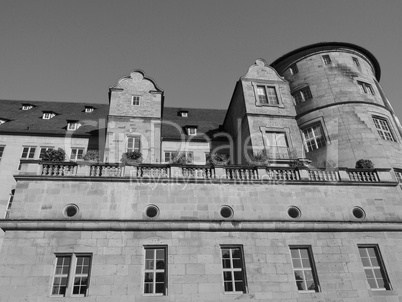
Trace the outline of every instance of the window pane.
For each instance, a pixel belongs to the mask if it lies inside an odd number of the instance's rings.
[[[232,282],[224,282],[224,284],[225,292],[229,292],[233,291],[233,286]]]
[[[239,282],[235,282],[235,291],[240,291],[244,292],[244,283],[241,281],[237,281]]]
[[[164,283],[156,283],[156,288],[155,293],[160,293],[164,294],[165,288]]]
[[[225,272],[223,273],[224,277],[224,280],[227,281],[231,281],[232,279],[232,273],[230,272]]]

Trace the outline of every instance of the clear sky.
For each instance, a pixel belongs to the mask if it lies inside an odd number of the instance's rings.
[[[0,0],[0,99],[62,101],[108,103],[108,88],[116,83],[118,79],[135,69],[143,69],[165,92],[165,105],[172,107],[227,108],[236,82],[258,58],[264,58],[269,64],[282,55],[302,46],[323,41],[342,41],[359,45],[367,49],[376,56],[382,68],[381,83],[398,116],[402,119],[402,100],[398,89],[402,87],[402,62],[399,58],[402,53],[402,0],[373,1],[279,0],[274,1],[244,0],[211,1],[171,0],[151,1],[129,0],[125,1],[59,0]]]

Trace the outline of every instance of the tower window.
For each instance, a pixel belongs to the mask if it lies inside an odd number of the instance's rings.
[[[375,94],[373,89],[371,85],[372,84],[364,83],[366,82],[357,81],[357,83],[362,93],[374,95]]]
[[[275,87],[271,86],[261,85],[257,85],[256,89],[258,102],[261,104],[275,105],[279,104],[278,99],[278,98]]]
[[[291,247],[290,249],[291,255],[294,274],[297,287],[300,292],[319,292],[318,276],[316,272],[315,265],[310,247]]]
[[[325,135],[324,135],[322,127],[320,123],[313,125],[303,129],[302,131],[305,145],[307,151],[312,151],[316,149],[318,149],[326,145]]]
[[[373,120],[378,133],[383,140],[393,141],[396,142],[396,140],[393,135],[390,129],[388,122],[383,118],[381,118],[374,115]]]
[[[329,55],[323,55],[322,57],[325,65],[328,65],[332,63],[331,59]]]
[[[140,96],[132,96],[132,105],[138,105],[136,106],[140,105]]]
[[[293,92],[292,95],[294,97],[296,105],[301,103],[309,100],[313,98],[309,87],[308,86]]]
[[[298,68],[296,64],[292,64],[289,68],[291,74],[294,75],[298,73],[299,72]]]
[[[271,158],[281,159],[285,159],[289,158],[289,150],[287,141],[286,134],[285,132],[266,132],[264,137],[265,141],[266,148],[265,149],[270,159]]]
[[[390,281],[386,272],[384,264],[382,260],[378,246],[373,245],[371,246],[358,246],[359,252],[363,266],[366,276],[367,281],[369,285],[372,290],[392,290],[391,286]]]
[[[352,59],[354,63],[357,67],[360,67],[360,63],[358,59],[359,58],[353,57],[352,58]]]

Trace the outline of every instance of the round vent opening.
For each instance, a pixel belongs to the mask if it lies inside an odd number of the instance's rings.
[[[224,218],[229,218],[233,217],[234,213],[233,209],[229,206],[222,206],[220,210],[220,215]]]
[[[358,207],[354,207],[356,208],[353,208],[352,212],[355,218],[360,219],[366,218],[365,217],[365,212],[362,208]]]
[[[64,215],[67,217],[71,218],[77,215],[79,211],[79,209],[77,205],[73,204],[70,204],[66,206],[64,210]]]
[[[299,208],[294,206],[293,206],[288,209],[288,214],[290,217],[295,219],[300,218],[301,214],[301,212]]]
[[[145,212],[146,216],[150,218],[154,218],[158,216],[159,214],[159,209],[158,207],[154,205],[151,205],[147,207]]]

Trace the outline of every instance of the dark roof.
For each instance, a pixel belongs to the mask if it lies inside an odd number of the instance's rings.
[[[163,139],[181,139],[181,135],[184,134],[186,139],[190,136],[186,135],[185,126],[197,126],[197,135],[191,139],[194,140],[205,140],[202,134],[206,134],[210,139],[215,133],[223,131],[219,128],[223,123],[226,114],[226,110],[216,109],[206,109],[184,108],[173,108],[165,107],[163,110],[163,121],[167,121],[173,123],[178,126],[179,130],[176,127],[166,123],[162,123],[162,128],[161,135]],[[179,112],[188,111],[188,117],[180,117]]]
[[[109,105],[105,104],[83,103],[61,102],[28,101],[24,100],[20,101],[16,100],[0,100],[0,119],[8,121],[0,126],[0,134],[11,133],[17,133],[29,135],[48,135],[63,136],[71,132],[73,136],[87,136],[96,135],[100,127],[105,127],[109,109]],[[83,124],[80,128],[74,131],[67,131],[67,121],[79,121]],[[42,118],[43,112],[54,112],[56,116],[47,120]],[[91,106],[96,109],[90,113],[85,113],[85,106]],[[35,106],[31,109],[27,110],[22,110],[22,104]],[[103,123],[99,124],[100,120]]]
[[[283,74],[284,69],[288,67],[292,63],[302,57],[321,50],[331,50],[343,48],[347,48],[358,51],[367,57],[374,66],[375,74],[377,81],[380,81],[381,73],[381,69],[378,61],[373,54],[364,48],[360,46],[354,44],[343,42],[322,42],[313,44],[302,47],[292,51],[282,56],[274,61],[270,66],[274,68],[281,74]]]

